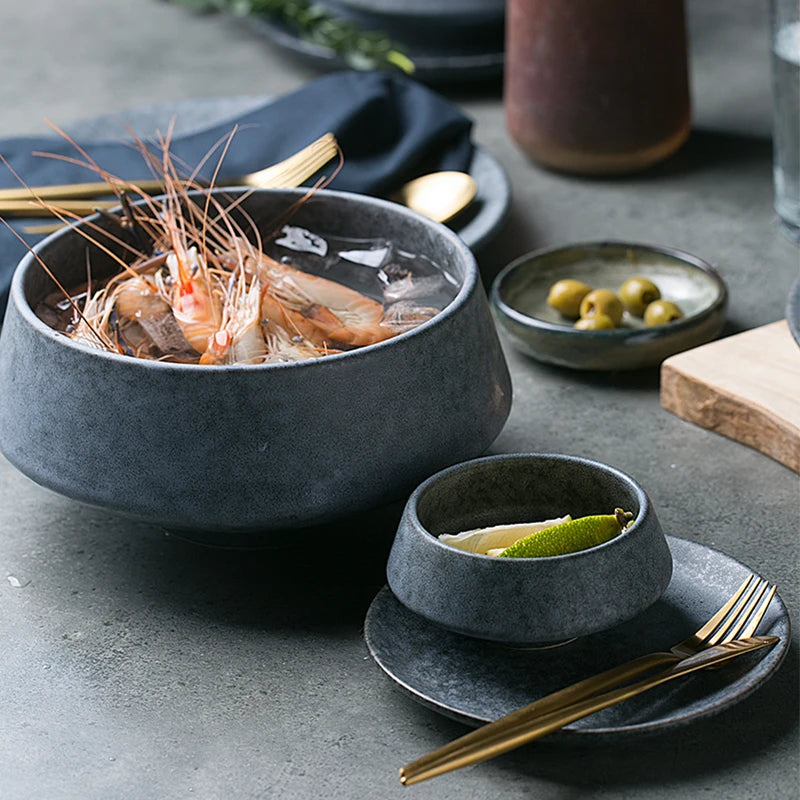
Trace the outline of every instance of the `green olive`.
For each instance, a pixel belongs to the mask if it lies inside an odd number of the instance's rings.
[[[645,310],[648,305],[661,297],[660,291],[654,283],[646,278],[637,276],[626,280],[619,289],[619,296],[626,310],[635,316],[642,317]]]
[[[606,314],[598,312],[590,316],[580,318],[577,322],[574,323],[574,328],[580,330],[590,330],[613,329],[616,327],[612,319]]]
[[[664,300],[658,300],[649,304],[645,310],[644,315],[644,321],[647,326],[652,327],[668,323],[679,319],[683,317],[683,313],[679,307],[673,302]]]
[[[623,311],[623,307],[621,302],[617,295],[606,289],[596,289],[587,294],[583,299],[580,306],[580,317],[588,317],[601,313],[609,317],[616,328],[621,322]]]
[[[591,291],[591,287],[580,281],[572,279],[564,279],[558,281],[550,288],[547,303],[566,317],[573,319],[578,319],[581,301]]]

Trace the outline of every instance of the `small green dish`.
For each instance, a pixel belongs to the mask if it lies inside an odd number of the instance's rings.
[[[515,347],[540,361],[574,369],[605,371],[638,369],[659,364],[669,356],[713,340],[724,327],[727,302],[727,289],[722,279],[710,265],[697,257],[675,249],[632,243],[610,241],[577,244],[532,252],[517,259],[502,270],[493,282],[490,297],[493,312],[499,327]],[[575,330],[573,322],[546,304],[549,289],[558,280],[569,278],[580,280],[592,287],[618,291],[622,283],[633,276],[647,277],[659,287],[662,298],[676,302],[685,315],[677,321],[648,328],[641,319],[625,313],[620,327],[610,330]]]

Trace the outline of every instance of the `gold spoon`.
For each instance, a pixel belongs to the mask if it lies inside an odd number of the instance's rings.
[[[477,191],[477,185],[474,179],[466,173],[454,171],[443,171],[424,175],[407,183],[389,198],[394,201],[406,206],[438,222],[445,222],[453,218],[473,201]],[[26,225],[23,232],[31,234],[44,234],[53,232],[63,227],[63,222]],[[76,211],[87,214],[92,213],[99,204],[95,201],[94,205],[84,203],[80,207],[76,204]],[[3,211],[3,201],[0,199],[0,216]],[[115,200],[104,205],[119,205]],[[58,205],[68,205],[68,201],[63,201]]]
[[[424,175],[407,183],[390,198],[438,222],[446,222],[454,217],[474,200],[477,190],[476,181],[466,173],[454,171],[443,171]]]

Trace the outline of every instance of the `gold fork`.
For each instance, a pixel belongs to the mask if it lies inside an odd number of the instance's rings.
[[[771,602],[776,590],[764,580],[750,575],[724,605],[702,626],[688,638],[674,645],[669,651],[649,654],[565,688],[482,727],[400,768],[400,782],[410,785],[461,767],[477,763],[505,752],[533,739],[558,729],[581,717],[631,696],[622,689],[602,695],[613,687],[618,687],[635,677],[657,667],[678,662],[716,646],[753,637]]]
[[[54,214],[48,209],[37,204],[37,200],[52,201],[61,209],[85,217],[99,209],[107,209],[119,205],[119,200],[88,202],[80,199],[112,194],[115,185],[105,182],[93,182],[0,190],[0,216],[13,217],[50,217]],[[329,162],[338,152],[338,145],[333,134],[327,133],[306,147],[284,160],[264,169],[238,177],[225,179],[223,186],[248,186],[258,188],[286,188],[298,186]],[[145,193],[157,193],[164,189],[164,181],[156,180],[130,181]],[[124,187],[124,182],[115,188]]]

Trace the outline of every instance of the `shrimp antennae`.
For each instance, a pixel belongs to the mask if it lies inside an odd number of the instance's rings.
[[[0,217],[0,222],[20,241],[39,264],[68,301],[76,313],[92,333],[104,347],[108,347],[108,344],[100,334],[86,318],[77,304],[52,271],[35,251],[24,239],[4,218]]]
[[[339,144],[337,143],[338,162],[330,176],[323,176],[299,199],[294,203],[284,212],[269,223],[272,230],[269,238],[274,238],[283,226],[292,218],[299,208],[306,203],[311,196],[319,189],[323,189],[329,186],[344,166],[344,157],[343,152]]]

